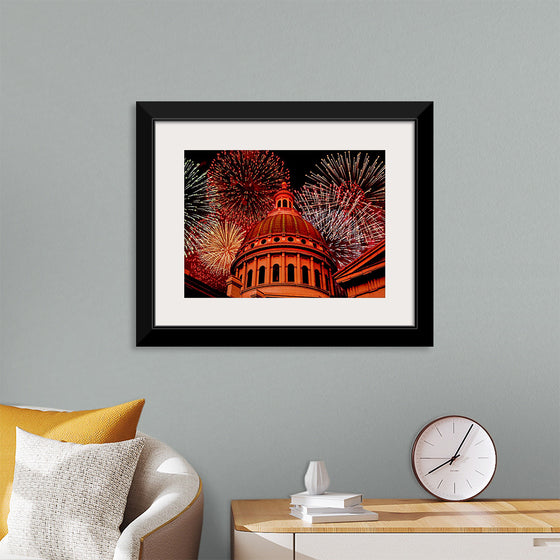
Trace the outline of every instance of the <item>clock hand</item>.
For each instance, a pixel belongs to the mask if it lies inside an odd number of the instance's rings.
[[[452,464],[454,460],[458,458],[459,457],[458,453],[465,441],[470,432],[474,425],[472,423],[468,430],[460,444],[454,455],[451,459],[450,465],[451,464]]]
[[[453,460],[460,456],[461,455],[457,455],[455,456],[443,463],[426,473],[426,475],[430,474],[435,471],[444,466],[453,462]]]

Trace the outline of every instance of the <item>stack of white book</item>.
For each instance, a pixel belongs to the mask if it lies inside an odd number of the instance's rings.
[[[362,495],[360,494],[333,492],[326,492],[322,494],[312,495],[305,491],[292,495],[290,509],[291,515],[310,523],[344,522],[367,521],[374,521],[378,519],[378,513],[367,511],[362,505]]]

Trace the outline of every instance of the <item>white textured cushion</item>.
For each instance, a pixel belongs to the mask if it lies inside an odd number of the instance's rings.
[[[115,443],[82,445],[46,439],[17,428],[16,458],[13,489],[8,520],[8,533],[2,542],[7,553],[56,560],[112,560],[120,533],[119,528],[121,524],[132,479],[144,442],[140,438]]]
[[[39,558],[35,557],[31,557],[18,555],[4,554],[0,552],[0,560],[46,560]]]
[[[36,558],[38,557],[33,558],[31,557],[18,555],[4,554],[0,552],[0,560],[44,560],[46,559]]]

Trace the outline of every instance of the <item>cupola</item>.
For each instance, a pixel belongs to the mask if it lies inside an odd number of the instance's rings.
[[[274,199],[274,210],[293,209],[294,205],[294,197],[292,192],[287,188],[287,183],[283,182],[279,191],[275,194]]]

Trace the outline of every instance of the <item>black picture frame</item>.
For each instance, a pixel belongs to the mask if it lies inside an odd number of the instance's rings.
[[[136,230],[136,346],[317,346],[433,346],[433,102],[149,102],[139,101],[136,105],[136,181],[137,185]],[[414,179],[414,326],[158,326],[155,322],[155,125],[158,121],[412,121],[414,125],[415,146]]]

